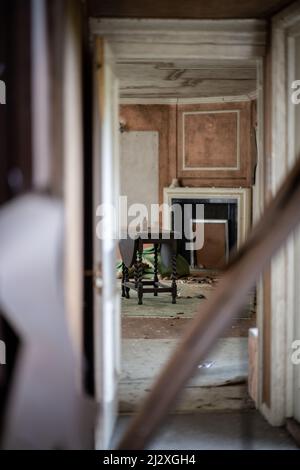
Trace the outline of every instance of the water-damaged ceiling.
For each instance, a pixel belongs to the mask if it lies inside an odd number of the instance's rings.
[[[193,98],[246,95],[253,93],[256,89],[256,64],[254,60],[244,61],[222,60],[224,61],[201,60],[201,62],[196,62],[189,60],[182,60],[178,61],[163,62],[145,61],[117,61],[117,72],[120,82],[120,89],[121,97],[126,98]]]

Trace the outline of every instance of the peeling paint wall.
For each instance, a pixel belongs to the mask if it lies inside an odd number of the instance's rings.
[[[152,176],[158,179],[158,202],[163,203],[163,188],[169,186],[174,178],[179,178],[182,186],[201,187],[250,187],[252,183],[255,157],[251,147],[252,108],[250,100],[249,102],[196,104],[190,105],[160,104],[159,105],[133,104],[121,105],[120,110],[120,119],[124,128],[124,134],[140,131],[157,131],[159,140],[158,151],[158,176],[155,168],[152,172]],[[187,170],[183,169],[182,158],[178,157],[186,150],[187,154],[186,162],[192,161],[191,168]],[[183,116],[186,112],[190,113],[184,127],[182,125]],[[222,139],[215,124],[219,125],[226,139]],[[208,149],[198,147],[209,139]],[[132,172],[136,179],[140,177],[133,166]],[[235,165],[238,159],[237,169],[227,169]],[[218,149],[218,155],[214,156],[214,149]],[[122,136],[121,141],[121,153],[122,149]],[[157,195],[152,195],[154,200]]]

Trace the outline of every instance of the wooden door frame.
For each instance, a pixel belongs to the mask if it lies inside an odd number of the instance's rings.
[[[293,398],[293,367],[291,361],[291,350],[293,327],[292,322],[294,318],[294,249],[293,242],[291,239],[273,261],[271,267],[271,336],[270,393],[271,393],[269,406],[264,404],[262,408],[263,413],[272,425],[283,425],[287,416],[292,416]],[[272,22],[272,42],[271,46],[272,66],[272,144],[270,187],[272,194],[276,192],[291,165],[288,148],[289,134],[287,117],[289,110],[289,97],[287,89],[287,82],[289,73],[288,66],[288,56],[291,46],[288,40],[289,29],[300,20],[300,2],[298,1],[273,17]]]
[[[97,449],[108,449],[117,417],[118,405],[118,382],[120,374],[120,358],[121,340],[120,317],[120,303],[121,293],[115,275],[117,236],[114,216],[117,216],[119,189],[118,185],[119,173],[118,161],[119,157],[118,151],[119,145],[118,138],[119,134],[118,119],[118,83],[114,69],[114,58],[106,39],[94,35],[93,42],[94,51],[93,62],[93,197],[93,202],[94,252],[93,256],[94,268],[94,330],[95,398],[99,406],[95,432],[95,445]],[[98,205],[104,204],[115,208],[115,212],[103,213]],[[102,222],[105,226],[105,232],[104,236],[101,228]]]
[[[255,59],[257,63],[257,106],[258,128],[258,161],[256,183],[253,187],[253,199],[254,219],[258,220],[263,211],[265,202],[264,121],[264,58],[266,53],[267,35],[267,22],[259,20],[180,20],[150,19],[90,18],[90,34],[106,38],[110,45],[117,60],[135,60],[156,59],[168,61],[178,59],[241,59]],[[264,293],[263,282],[258,283],[258,300],[257,323],[260,331],[259,340],[259,353],[258,408],[262,408],[264,363],[263,355],[264,321]]]

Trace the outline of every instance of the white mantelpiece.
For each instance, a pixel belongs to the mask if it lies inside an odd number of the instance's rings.
[[[163,227],[168,230],[171,229],[171,212],[170,208],[172,203],[172,199],[225,199],[232,199],[237,201],[237,247],[239,248],[246,238],[246,237],[251,225],[251,188],[213,188],[181,187],[175,188],[164,188],[164,202],[163,223]]]

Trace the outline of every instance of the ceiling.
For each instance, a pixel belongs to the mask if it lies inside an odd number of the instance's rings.
[[[244,61],[222,60],[224,61],[201,60],[201,62],[194,62],[190,60],[182,60],[178,61],[166,62],[141,61],[137,62],[117,61],[117,73],[120,85],[120,93],[122,98],[200,98],[224,96],[231,96],[246,95],[250,94],[256,90],[256,64],[254,60]]]
[[[216,0],[135,0],[87,0],[87,10],[89,16],[98,17],[124,17],[151,18],[183,18],[208,19],[245,18],[267,18],[291,3],[293,0],[228,0],[224,1]]]

